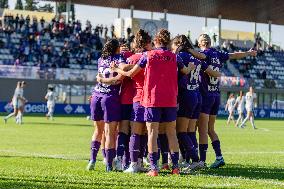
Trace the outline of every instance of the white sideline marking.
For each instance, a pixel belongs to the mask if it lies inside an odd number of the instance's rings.
[[[204,186],[205,187],[211,188],[222,187],[230,187],[228,188],[233,187],[241,186],[238,184],[209,184]]]

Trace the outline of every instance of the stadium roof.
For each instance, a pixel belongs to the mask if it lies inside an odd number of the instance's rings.
[[[135,10],[151,11],[156,12],[163,12],[166,8],[168,11],[168,13],[192,16],[215,18],[218,18],[218,15],[221,14],[223,19],[237,20],[242,21],[247,21],[261,23],[268,23],[269,19],[274,24],[284,25],[284,4],[282,0],[214,0],[72,0],[73,3],[106,7],[128,9],[134,4]],[[66,2],[66,0],[50,0],[48,1]]]

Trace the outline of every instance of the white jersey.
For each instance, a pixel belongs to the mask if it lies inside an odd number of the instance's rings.
[[[228,111],[230,112],[234,110],[235,98],[229,98],[227,102]]]
[[[56,100],[56,96],[54,92],[53,91],[49,91],[46,95],[45,98],[47,99],[47,103],[49,103],[54,104]]]
[[[245,107],[245,99],[244,95],[241,99],[240,97],[241,96],[237,97],[236,102],[238,104],[237,107],[238,112],[243,112]]]
[[[248,111],[252,111],[254,107],[254,101],[256,98],[256,94],[255,93],[251,94],[250,92],[247,92],[245,97],[246,101],[246,105],[245,106],[247,110]]]
[[[22,92],[20,88],[16,88],[14,92],[13,99],[12,101],[14,105],[19,103],[20,99],[18,98],[22,96]]]

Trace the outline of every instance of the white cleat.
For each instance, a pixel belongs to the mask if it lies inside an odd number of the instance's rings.
[[[189,164],[191,163],[187,163],[185,160],[183,161],[179,164],[180,169],[181,168],[186,168],[191,165]]]
[[[201,161],[199,162],[198,163],[199,169],[207,169],[208,168],[206,163],[202,161]]]
[[[182,171],[185,173],[192,173],[192,172],[197,170],[201,168],[200,167],[199,162],[194,162],[192,163]]]
[[[133,173],[131,174],[135,173],[138,173],[140,170],[137,162],[133,163],[135,162],[131,162],[131,163],[128,169],[125,170],[124,173]]]
[[[149,170],[150,169],[145,168],[143,164],[143,159],[138,158],[138,166],[139,172],[148,172]]]
[[[115,170],[119,171],[123,171],[122,157],[117,157],[114,161],[114,166]]]
[[[143,162],[146,166],[150,166],[150,163],[147,157],[143,157]]]

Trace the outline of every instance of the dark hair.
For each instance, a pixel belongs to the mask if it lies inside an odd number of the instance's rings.
[[[151,38],[149,34],[145,30],[141,29],[136,33],[134,40],[135,48],[135,52],[142,52],[145,48],[146,45],[150,43],[151,43]]]
[[[193,47],[188,38],[184,35],[179,35],[175,37],[172,41],[172,43],[176,45],[178,47],[175,53],[178,54],[176,53],[182,52],[186,52],[189,50],[187,49],[192,49]]]
[[[119,47],[119,44],[118,40],[114,39],[110,39],[112,40],[108,40],[105,44],[102,50],[102,55],[100,56],[104,59],[108,58],[107,57],[115,55],[116,52]]]
[[[161,29],[156,35],[154,40],[160,44],[166,46],[168,46],[169,45],[171,40],[170,37],[170,33],[169,31],[165,29]]]

